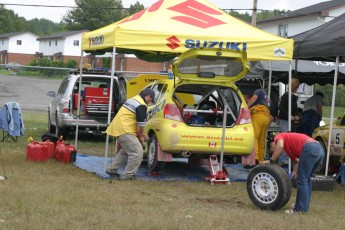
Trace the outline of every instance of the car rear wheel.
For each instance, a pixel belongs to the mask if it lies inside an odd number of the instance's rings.
[[[165,164],[166,163],[162,161],[158,161],[158,146],[159,144],[157,138],[155,134],[153,134],[150,138],[150,140],[148,146],[147,164],[149,169],[151,173],[158,173],[164,168]]]
[[[269,210],[277,210],[281,208],[286,205],[289,200],[291,196],[291,192],[292,188],[290,180],[287,174],[279,165],[273,164],[267,164],[263,165],[258,165],[251,170],[248,176],[247,181],[247,192],[250,198],[254,204],[258,207],[262,209]]]

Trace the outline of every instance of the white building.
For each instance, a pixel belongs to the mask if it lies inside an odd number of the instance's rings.
[[[345,0],[330,0],[332,1],[327,1],[289,12],[284,15],[280,16],[271,17],[257,22],[257,27],[261,29],[270,33],[284,37],[290,37],[314,28],[319,26],[327,22],[344,13],[345,13]]]
[[[79,62],[81,51],[81,45],[82,33],[88,30],[82,30],[80,31],[72,31],[56,33],[51,35],[38,38],[36,39],[39,43],[38,56],[41,57],[45,57],[51,60],[60,61],[66,61],[69,59],[74,59]]]
[[[18,32],[16,33],[8,33],[0,35],[0,64],[5,64],[11,62],[16,62],[24,65],[32,61],[35,54],[38,50],[38,45],[37,40],[38,36],[30,32]]]

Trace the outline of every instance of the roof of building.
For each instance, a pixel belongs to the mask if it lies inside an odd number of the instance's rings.
[[[329,10],[343,6],[345,6],[345,1],[343,0],[330,0],[332,1],[327,1],[316,4],[309,6],[293,11],[289,11],[287,12],[283,15],[270,17],[262,20],[258,21],[258,23],[262,23],[280,20],[284,19],[300,17],[307,16],[328,16]]]
[[[69,36],[74,35],[80,33],[86,32],[89,30],[82,30],[78,31],[69,31],[61,32],[45,36],[43,36],[36,39],[38,40],[55,39],[63,39]]]
[[[24,32],[14,32],[10,33],[0,34],[0,39],[8,39],[15,36],[27,33],[29,33],[35,36],[36,36],[38,35],[31,33],[33,32],[26,31]]]

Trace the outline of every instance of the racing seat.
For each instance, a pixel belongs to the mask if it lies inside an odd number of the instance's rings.
[[[9,138],[15,142],[17,141],[18,136],[24,135],[24,124],[22,119],[20,106],[19,103],[15,102],[9,102],[4,105],[4,107],[0,109],[0,130],[2,130],[3,135],[1,141],[5,141]]]

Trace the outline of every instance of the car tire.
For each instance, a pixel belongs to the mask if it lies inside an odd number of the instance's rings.
[[[311,177],[312,187],[312,191],[333,191],[335,185],[335,181],[333,177],[327,176],[318,175],[314,175]],[[292,179],[291,182],[293,187],[296,188],[297,188],[295,179]]]
[[[159,173],[164,168],[165,164],[165,162],[163,161],[158,161],[158,146],[159,144],[157,138],[155,134],[153,134],[150,138],[150,140],[148,144],[147,163],[150,173]]]
[[[247,192],[252,202],[258,207],[265,210],[277,210],[285,206],[289,200],[291,196],[292,186],[289,178],[286,172],[279,165],[273,164],[256,165],[249,173],[247,180]]]
[[[55,126],[53,126],[51,120],[52,122],[50,114],[50,110],[48,107],[48,132],[51,133],[55,133]]]

